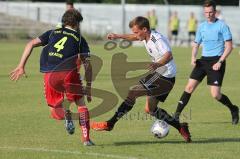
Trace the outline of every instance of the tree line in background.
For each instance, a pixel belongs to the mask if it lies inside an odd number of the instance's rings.
[[[184,5],[202,5],[204,1],[205,0],[166,0],[169,4]],[[125,3],[134,4],[165,4],[164,1],[165,0],[124,0],[127,2]],[[102,3],[117,4],[121,3],[121,0],[73,0],[73,2],[88,3]],[[239,0],[215,0],[218,5],[223,5],[238,6],[239,4]],[[32,0],[34,2],[65,2],[65,0]],[[24,1],[22,0],[4,0],[7,1]]]

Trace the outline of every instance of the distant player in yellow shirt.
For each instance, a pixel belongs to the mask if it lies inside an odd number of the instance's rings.
[[[156,30],[158,23],[158,19],[155,13],[155,10],[154,9],[150,11],[149,14],[148,21],[149,19],[150,29],[152,30]]]
[[[188,34],[188,43],[190,46],[191,42],[191,40],[192,42],[195,38],[197,26],[198,21],[197,20],[195,17],[194,13],[192,12],[191,11],[190,16],[187,22]]]
[[[177,43],[178,38],[177,40],[177,38],[179,29],[180,21],[178,17],[176,10],[171,17],[169,23],[169,25],[171,33],[171,43],[174,45],[178,44]],[[173,39],[173,43],[172,41]]]

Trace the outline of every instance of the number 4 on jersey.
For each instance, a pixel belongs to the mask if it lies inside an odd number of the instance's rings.
[[[58,52],[63,49],[64,49],[64,45],[67,40],[67,37],[63,37],[62,39],[57,42],[54,46],[56,49],[57,47],[57,52]]]

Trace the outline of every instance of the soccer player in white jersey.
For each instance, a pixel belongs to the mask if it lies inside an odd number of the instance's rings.
[[[173,58],[172,52],[169,43],[168,39],[158,32],[150,30],[149,23],[148,19],[144,17],[138,16],[132,20],[129,24],[133,34],[116,34],[112,33],[108,35],[108,39],[125,39],[133,41],[143,41],[148,53],[152,59],[152,63],[148,67],[150,73],[144,78],[140,80],[140,84],[132,87],[131,88],[128,93],[128,95],[118,108],[115,114],[108,121],[102,122],[92,122],[91,125],[92,129],[100,131],[104,130],[108,131],[112,130],[117,121],[125,114],[130,111],[135,103],[136,99],[141,96],[147,96],[146,112],[147,112],[158,119],[166,121],[170,125],[177,129],[181,135],[182,135],[186,142],[191,142],[191,136],[188,127],[188,123],[180,123],[177,121],[164,110],[157,106],[159,102],[164,102],[173,87],[175,82],[176,68]]]

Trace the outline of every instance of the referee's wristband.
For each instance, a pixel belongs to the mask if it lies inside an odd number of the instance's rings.
[[[218,63],[222,64],[224,61],[223,60],[219,60]]]

